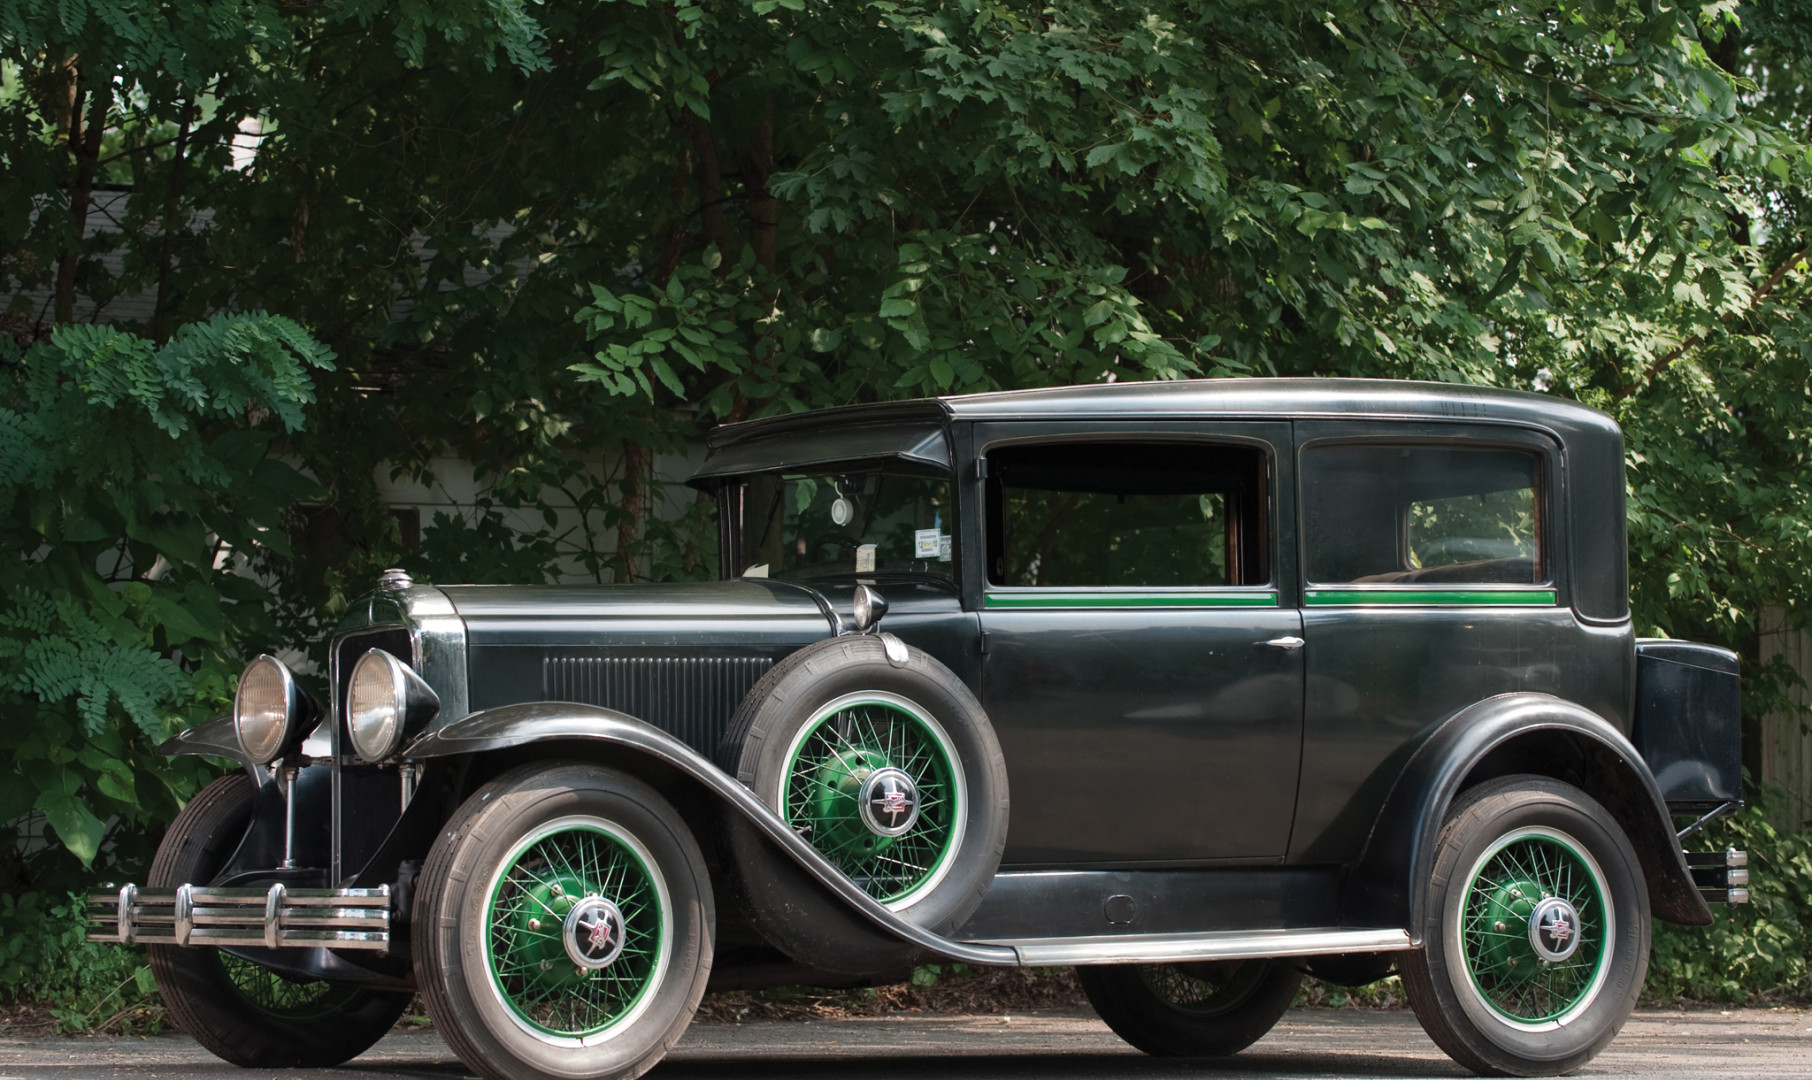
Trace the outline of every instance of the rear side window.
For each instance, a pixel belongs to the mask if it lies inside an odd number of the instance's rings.
[[[1263,450],[1245,445],[1167,443],[1078,443],[1007,447],[988,454],[989,580],[994,585],[1029,587],[1201,587],[1267,583],[1266,460]]]
[[[1523,450],[1425,445],[1334,444],[1308,447],[1303,456],[1302,475],[1307,578],[1313,583],[1492,584],[1539,584],[1546,580],[1546,528],[1540,455]]]

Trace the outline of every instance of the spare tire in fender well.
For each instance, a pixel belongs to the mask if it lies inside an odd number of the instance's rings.
[[[719,763],[860,886],[904,920],[941,936],[962,924],[980,903],[1004,852],[1008,813],[1007,777],[1003,755],[985,714],[969,688],[943,664],[889,635],[855,635],[826,640],[801,650],[776,665],[751,691],[733,718],[719,751]],[[893,969],[912,958],[897,947],[875,948],[874,935],[818,885],[801,890],[779,851],[747,821],[733,817],[724,831],[721,854],[732,889],[763,937],[795,959],[820,969],[860,974]],[[901,789],[890,796],[912,809],[897,834],[864,808],[869,785],[895,773]]]
[[[1348,878],[1343,897],[1344,914],[1350,925],[1419,926],[1435,842],[1454,797],[1465,788],[1495,777],[1520,772],[1547,775],[1576,785],[1599,801],[1619,821],[1641,861],[1654,916],[1680,925],[1709,926],[1713,916],[1686,867],[1655,780],[1628,738],[1605,719],[1571,702],[1546,694],[1514,693],[1486,699],[1458,712],[1438,726],[1409,758],[1376,820],[1365,849]],[[1383,838],[1409,838],[1385,843]]]

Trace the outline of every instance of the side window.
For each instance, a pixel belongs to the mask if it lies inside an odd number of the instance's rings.
[[[1310,583],[1538,584],[1546,580],[1545,518],[1539,455],[1523,450],[1427,445],[1332,444],[1308,447],[1302,461],[1306,575]]]
[[[1090,442],[1003,447],[988,454],[988,565],[991,584],[1022,587],[1109,586],[1187,587],[1267,584],[1271,578],[1267,560],[1267,462],[1263,450],[1252,446],[1199,443],[1100,443]]]

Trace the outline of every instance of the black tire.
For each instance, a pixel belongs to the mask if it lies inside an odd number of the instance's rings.
[[[1561,1075],[1585,1064],[1609,1043],[1629,1017],[1645,978],[1652,941],[1648,897],[1638,857],[1616,821],[1597,801],[1571,785],[1537,776],[1511,776],[1480,785],[1456,800],[1438,841],[1421,932],[1425,946],[1400,958],[1401,975],[1411,1004],[1428,1035],[1460,1065],[1482,1075]],[[1566,902],[1557,909],[1550,895]]]
[[[593,764],[544,762],[513,768],[472,794],[442,829],[420,873],[414,916],[414,958],[422,997],[439,1031],[469,1069],[497,1080],[532,1077],[633,1079],[655,1065],[685,1032],[703,993],[712,963],[715,916],[709,873],[698,846],[677,811],[655,790],[634,777]],[[595,898],[610,902],[615,922],[581,910]],[[601,950],[596,968],[579,967],[574,950]],[[546,931],[537,923],[543,910],[559,921]]]
[[[842,867],[865,858],[911,867],[896,879],[846,870],[850,877],[903,919],[942,935],[956,929],[977,909],[997,870],[1006,842],[1009,803],[1007,772],[998,741],[977,699],[952,671],[921,651],[894,641],[895,660],[878,634],[835,638],[800,650],[778,664],[750,691],[734,716],[719,751],[719,763],[777,813],[791,821],[784,791],[804,741],[861,705],[838,709],[838,702],[877,701],[898,723],[903,738],[920,738],[954,766],[941,776],[954,796],[955,811],[940,822],[931,818],[935,804],[929,798],[912,828],[938,838],[940,859],[921,869],[899,853],[905,845],[869,855],[860,847],[877,841],[851,827]],[[776,945],[802,962],[840,972],[896,967],[906,954],[873,949],[873,929],[851,925],[849,935],[828,934],[825,928],[847,924],[825,909],[843,906],[816,887],[803,889],[788,859],[738,816],[730,822],[726,856],[739,896],[758,928]],[[834,863],[839,862],[836,846],[795,824]],[[854,783],[868,774],[857,772],[844,779]],[[888,759],[874,766],[909,764]]]
[[[347,984],[296,981],[214,947],[147,945],[149,963],[163,1001],[174,1022],[216,1056],[236,1065],[261,1068],[332,1067],[358,1056],[389,1031],[412,999],[408,993],[371,991]],[[245,835],[252,816],[254,790],[249,776],[238,773],[215,780],[194,797],[169,827],[149,870],[147,886],[161,889],[212,882]]]
[[[1149,1055],[1171,1057],[1223,1057],[1236,1054],[1267,1034],[1291,1005],[1304,976],[1292,968],[1265,959],[1165,965],[1119,965],[1078,967],[1076,973],[1087,998],[1101,1019],[1126,1042]]]

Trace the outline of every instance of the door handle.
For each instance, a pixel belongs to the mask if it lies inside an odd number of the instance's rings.
[[[1294,636],[1282,636],[1258,643],[1263,645],[1291,651],[1301,648],[1306,643],[1304,639]]]

